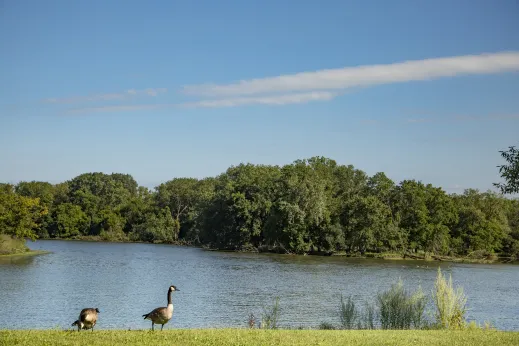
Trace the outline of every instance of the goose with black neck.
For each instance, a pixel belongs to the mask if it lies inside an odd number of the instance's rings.
[[[152,332],[154,329],[154,324],[161,324],[161,331],[163,330],[164,324],[168,323],[171,319],[173,314],[173,309],[174,311],[171,295],[173,291],[180,291],[175,285],[171,285],[168,290],[167,299],[168,303],[166,307],[159,307],[146,314],[142,315],[146,321],[146,319],[152,320]]]

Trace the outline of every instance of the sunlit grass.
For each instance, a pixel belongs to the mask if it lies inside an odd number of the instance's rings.
[[[25,239],[20,239],[14,238],[8,235],[0,234],[0,258],[15,257],[27,256],[31,256],[49,253],[48,251],[40,251],[30,250],[26,245]]]
[[[435,284],[434,300],[436,308],[436,323],[439,328],[448,329],[464,329],[466,326],[465,316],[467,299],[463,292],[463,288],[458,286],[455,291],[452,281],[452,277],[450,276],[448,281],[441,272],[439,267]]]
[[[75,331],[57,331],[53,330],[35,331],[22,331],[18,330],[0,331],[0,345],[120,345],[244,345],[368,345],[393,345],[397,346],[416,345],[495,345],[504,346],[519,345],[519,332],[481,331],[433,331],[353,330],[278,330],[236,329],[170,330],[161,331],[134,331],[100,330],[79,332]]]
[[[0,255],[5,255],[22,254],[28,252],[29,248],[25,244],[25,239],[17,239],[5,234],[0,234]]]
[[[23,253],[16,253],[12,254],[0,255],[0,258],[7,258],[20,257],[35,256],[37,255],[48,254],[52,252],[40,250],[31,250]]]

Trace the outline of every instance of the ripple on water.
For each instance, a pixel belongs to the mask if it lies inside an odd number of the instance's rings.
[[[175,309],[173,320],[164,328],[245,327],[250,312],[259,319],[264,307],[273,305],[276,297],[280,298],[280,325],[314,327],[324,321],[338,323],[337,311],[341,295],[351,295],[361,305],[374,299],[376,293],[386,289],[400,277],[408,288],[415,289],[419,284],[427,295],[432,291],[438,264],[448,273],[452,273],[454,282],[463,286],[469,298],[469,319],[492,322],[500,329],[519,330],[519,290],[516,283],[519,276],[519,265],[480,265],[349,259],[341,257],[293,256],[284,255],[216,252],[184,247],[165,245],[63,241],[38,241],[29,243],[30,248],[52,251],[51,255],[37,256],[27,261],[0,264],[0,301],[2,305],[0,328],[14,328],[18,329],[63,327],[68,329],[83,307],[99,307],[101,311],[97,328],[141,329],[150,327],[150,322],[142,319],[141,315],[166,304],[167,287],[173,283],[181,290],[173,294]]]

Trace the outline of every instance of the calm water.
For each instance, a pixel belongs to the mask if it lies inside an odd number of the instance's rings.
[[[174,283],[181,291],[173,293],[174,317],[164,328],[244,327],[251,312],[259,316],[264,305],[273,303],[276,296],[280,296],[280,325],[296,327],[315,327],[323,321],[338,323],[337,310],[341,295],[353,295],[358,302],[371,301],[377,292],[386,289],[400,277],[408,288],[414,289],[420,284],[427,294],[432,290],[438,263],[364,260],[355,260],[337,257],[324,257],[226,253],[205,251],[198,249],[165,245],[47,241],[28,242],[31,249],[50,250],[52,254],[24,258],[16,261],[3,259],[0,263],[0,329],[70,328],[82,307],[99,307],[100,313],[97,329],[138,329],[149,328],[151,323],[142,319],[141,315],[166,304],[168,286]],[[452,274],[455,284],[462,284],[469,299],[469,319],[492,321],[499,329],[519,330],[519,265],[485,265],[441,264],[443,270]]]

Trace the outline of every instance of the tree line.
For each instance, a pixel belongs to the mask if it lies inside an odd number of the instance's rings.
[[[469,189],[460,194],[449,194],[440,188],[414,180],[404,180],[397,184],[381,172],[370,176],[351,165],[341,165],[326,157],[314,157],[282,166],[245,164],[230,167],[220,175],[204,179],[176,178],[163,183],[151,190],[138,184],[130,174],[85,173],[60,184],[26,180],[15,185],[0,184],[0,232],[18,237],[41,238],[88,238],[104,240],[182,243],[218,249],[252,251],[269,251],[300,254],[316,254],[419,253],[446,256],[467,256],[474,253],[519,257],[519,200],[507,198],[500,194]]]

